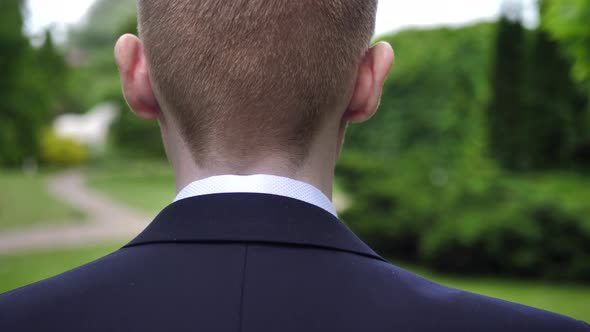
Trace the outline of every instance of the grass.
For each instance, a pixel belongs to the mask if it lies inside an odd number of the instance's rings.
[[[108,195],[113,199],[150,214],[155,215],[172,202],[176,194],[174,176],[170,167],[166,162],[140,162],[131,161],[125,162],[110,163],[89,171],[89,176],[88,183],[90,187]]]
[[[0,174],[0,213],[0,231],[12,230],[39,225],[48,225],[61,224],[72,222],[83,221],[84,217],[81,212],[69,207],[52,197],[46,190],[46,175],[28,175],[21,172],[3,170]]]
[[[499,298],[563,314],[581,320],[590,321],[590,285],[578,285],[554,284],[535,281],[530,281],[475,277],[460,277],[436,274],[419,268],[404,266],[409,270],[413,271],[430,279],[443,284],[477,293]],[[75,250],[64,250],[13,256],[0,256],[0,293],[14,289],[33,282],[47,278],[91,261],[117,250],[123,244],[107,244],[99,246]]]

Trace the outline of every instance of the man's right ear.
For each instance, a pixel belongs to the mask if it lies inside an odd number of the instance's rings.
[[[379,105],[384,83],[392,67],[394,60],[394,52],[391,46],[385,42],[380,42],[368,50],[364,56],[358,68],[355,88],[348,106],[343,118],[346,123],[357,123],[369,120],[375,113]]]
[[[119,38],[115,47],[115,57],[119,69],[124,95],[129,107],[140,117],[147,120],[161,119],[161,111],[150,81],[148,63],[144,51],[143,45],[139,38],[130,34],[126,34]]]

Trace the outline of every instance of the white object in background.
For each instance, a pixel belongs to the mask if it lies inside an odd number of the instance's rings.
[[[58,136],[71,139],[88,146],[92,148],[100,148],[104,146],[106,142],[110,127],[119,115],[120,111],[118,107],[113,103],[104,103],[96,106],[85,114],[65,114],[56,118],[53,127],[54,131]]]

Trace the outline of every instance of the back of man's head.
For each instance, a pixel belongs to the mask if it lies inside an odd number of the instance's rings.
[[[150,74],[161,108],[174,120],[197,163],[206,163],[211,154],[231,156],[245,162],[268,152],[285,152],[290,159],[301,160],[305,157],[315,134],[329,114],[339,108],[345,107],[352,91],[358,63],[367,49],[374,30],[377,0],[233,0],[229,1],[209,0],[139,0],[140,31],[150,68]]]

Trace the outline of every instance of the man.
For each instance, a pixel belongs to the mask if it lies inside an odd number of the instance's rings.
[[[179,193],[176,202],[164,210],[142,234],[121,250],[88,265],[0,297],[0,331],[585,331],[589,326],[575,320],[539,310],[443,287],[387,263],[353,234],[337,218],[331,202],[333,173],[348,123],[368,120],[377,109],[383,84],[393,62],[393,50],[384,42],[368,48],[374,27],[376,0],[139,0],[140,39],[126,34],[117,42],[116,53],[126,99],[137,116],[159,121],[167,154],[174,169]]]

